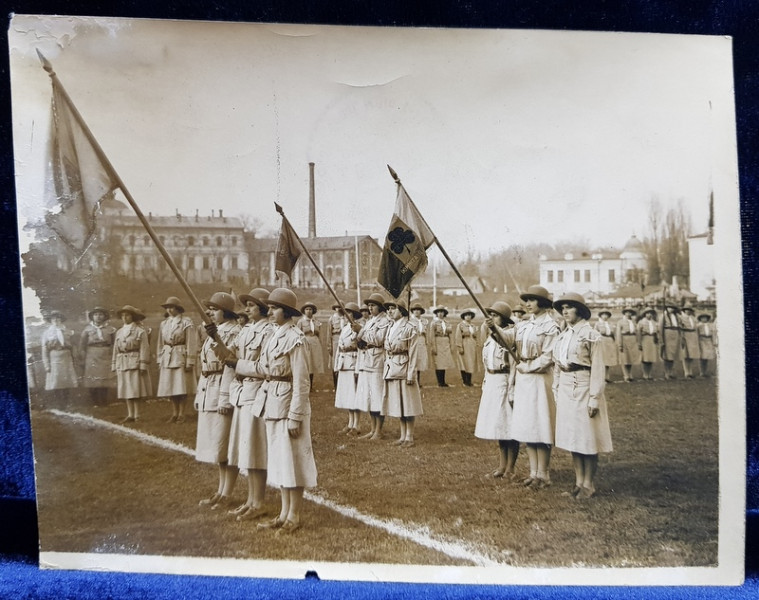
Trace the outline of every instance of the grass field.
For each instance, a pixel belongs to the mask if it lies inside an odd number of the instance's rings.
[[[615,452],[600,458],[596,497],[580,502],[561,495],[574,484],[570,454],[555,448],[552,459],[552,487],[538,492],[488,476],[497,463],[497,445],[472,436],[481,389],[456,386],[444,390],[432,385],[432,374],[425,374],[423,393],[425,416],[417,420],[416,447],[402,449],[389,444],[398,434],[397,420],[387,419],[384,440],[372,442],[339,436],[347,416],[334,408],[331,391],[312,393],[312,434],[320,485],[310,493],[320,502],[305,502],[304,527],[290,538],[276,538],[268,532],[257,532],[254,523],[238,523],[225,514],[198,507],[198,500],[216,490],[216,467],[198,463],[184,452],[153,446],[119,431],[36,408],[32,412],[37,477],[41,547],[45,551],[227,557],[400,564],[471,565],[480,560],[517,566],[597,566],[630,567],[716,566],[718,525],[718,416],[715,379],[617,383],[606,387]],[[195,418],[181,424],[167,424],[169,403],[152,401],[145,404],[142,421],[129,428],[194,448]],[[81,401],[69,410],[115,424],[126,414],[122,403],[92,408]],[[274,515],[278,509],[278,492],[269,488],[265,502]],[[239,478],[235,497],[242,503],[246,493],[245,480]],[[360,512],[363,520],[338,513],[333,505]],[[331,387],[330,376],[320,376],[316,383],[320,391]],[[527,475],[527,457],[522,450],[516,469]],[[444,548],[420,542],[421,538],[441,542]],[[412,532],[405,537],[393,531]]]

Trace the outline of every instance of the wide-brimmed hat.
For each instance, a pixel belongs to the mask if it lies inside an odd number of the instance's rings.
[[[652,314],[654,319],[658,318],[657,317],[657,311],[652,307],[647,307],[643,309],[642,313],[645,317],[646,314]]]
[[[302,305],[301,309],[300,309],[302,314],[304,312],[306,308],[312,308],[312,309],[314,313],[318,311],[318,310],[317,306],[313,303],[311,302],[307,302]]]
[[[710,321],[712,318],[711,314],[706,312],[702,312],[704,313],[700,313],[697,317],[697,320],[702,321]]]
[[[399,299],[400,300],[391,300],[384,303],[384,308],[387,309],[393,306],[399,308],[402,315],[404,316],[408,316],[409,312],[404,301]]]
[[[267,303],[284,309],[286,314],[290,316],[300,316],[302,313],[296,308],[297,304],[297,298],[294,292],[287,288],[277,288],[269,294]]]
[[[637,316],[637,310],[631,307],[627,307],[623,308],[622,313],[624,315],[630,312],[633,316]]]
[[[212,295],[210,299],[202,301],[205,306],[210,309],[219,309],[223,311],[228,318],[236,317],[235,306],[235,299],[231,294],[224,292],[217,292]]]
[[[677,305],[675,301],[668,299],[664,301],[664,307],[667,308],[671,308],[678,312],[680,311],[680,307]]]
[[[365,305],[360,307],[360,310],[362,314],[365,312],[370,312],[369,307]]]
[[[61,311],[57,310],[52,310],[47,314],[46,319],[46,320],[50,321],[54,318],[58,318],[62,321],[66,321],[66,317]]]
[[[163,308],[175,307],[179,312],[185,312],[185,309],[182,304],[178,297],[174,296],[170,296],[164,303],[160,305]]]
[[[695,311],[693,305],[689,302],[687,302],[683,305],[682,310],[685,311],[690,311],[691,313],[695,313]]]
[[[135,321],[144,319],[145,317],[141,310],[131,305],[125,305],[116,312],[120,317],[124,312],[130,313]]]
[[[550,294],[546,288],[538,285],[532,285],[525,292],[520,295],[520,299],[523,301],[532,300],[538,300],[538,306],[548,308],[552,306],[552,302]]]
[[[433,309],[433,314],[437,315],[437,313],[442,312],[444,313],[444,316],[447,316],[449,312],[447,308],[443,306],[438,306]]]
[[[512,309],[506,302],[502,301],[496,301],[491,306],[486,309],[487,312],[496,314],[502,317],[503,321],[508,324],[513,324],[513,320],[511,319]]]
[[[92,320],[93,315],[98,312],[104,314],[107,319],[110,315],[110,311],[108,309],[101,306],[97,306],[87,311],[87,316],[88,320]]]
[[[342,308],[340,304],[336,302],[337,303],[333,303],[331,307],[334,310],[340,309]]]
[[[381,294],[377,293],[372,293],[369,297],[364,300],[364,303],[368,305],[373,304],[378,306],[381,311],[385,311],[385,299]]]
[[[419,302],[415,302],[409,309],[411,313],[412,312],[416,310],[420,310],[422,315],[423,314],[427,311],[425,309]]]
[[[354,318],[361,318],[361,309],[356,302],[346,302],[344,305],[344,309],[351,312]]]
[[[475,310],[470,308],[468,308],[463,310],[460,314],[462,321],[467,314],[470,314],[473,318],[476,314]]]
[[[514,313],[518,313],[525,314],[526,310],[523,305],[522,305],[518,303],[511,310],[512,314]]]
[[[243,305],[250,301],[256,304],[259,308],[263,309],[265,315],[268,308],[267,300],[269,295],[269,291],[263,288],[254,288],[247,294],[241,294],[238,296],[240,301]]]
[[[561,312],[562,306],[569,305],[576,308],[579,316],[583,319],[589,319],[591,315],[591,312],[587,305],[583,296],[578,293],[572,292],[566,292],[558,299],[553,302],[553,306],[556,311]]]
[[[612,314],[610,310],[606,309],[603,309],[598,313],[599,317],[600,317],[605,314],[610,317],[611,317]]]

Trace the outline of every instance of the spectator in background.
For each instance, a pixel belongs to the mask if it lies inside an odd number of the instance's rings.
[[[195,369],[199,348],[197,331],[191,319],[184,315],[185,310],[178,298],[171,295],[162,306],[167,312],[167,316],[160,325],[157,340],[157,352],[158,376],[157,397],[169,399],[172,407],[172,415],[167,422],[174,423],[184,422],[184,412],[188,396],[196,391],[197,378]]]
[[[674,375],[673,370],[675,361],[679,359],[681,355],[681,349],[682,339],[680,326],[680,322],[678,317],[679,309],[671,300],[667,300],[665,304],[665,308],[659,322],[660,340],[661,345],[660,350],[661,357],[664,362],[664,376],[665,380],[673,379]]]
[[[323,355],[321,343],[321,323],[316,320],[314,316],[318,309],[314,303],[306,302],[301,309],[302,316],[297,323],[297,327],[305,334],[306,348],[308,354],[309,378],[312,390],[313,386],[314,375],[323,373],[324,368],[323,363]]]
[[[659,359],[659,333],[658,326],[656,322],[657,316],[656,311],[652,308],[645,308],[642,319],[637,323],[638,342],[641,358],[643,375],[643,379],[649,381],[653,379],[653,364]]]
[[[78,387],[78,378],[74,364],[74,348],[72,340],[74,333],[63,326],[66,317],[61,311],[53,310],[49,314],[46,320],[50,322],[50,326],[43,332],[41,339],[42,358],[45,371],[45,386],[46,394],[56,408],[66,407],[71,400],[70,390]]]
[[[697,327],[699,343],[700,365],[700,373],[701,377],[710,377],[709,370],[709,362],[716,359],[717,335],[716,327],[711,322],[711,315],[708,313],[701,313],[698,317],[699,322]]]
[[[617,343],[615,339],[616,332],[616,328],[611,325],[609,321],[611,314],[610,310],[604,309],[598,313],[599,319],[595,325],[595,329],[601,334],[601,342],[602,352],[605,368],[605,381],[610,384],[610,367],[619,365],[619,355]]]
[[[82,332],[79,345],[79,353],[83,362],[83,370],[82,383],[84,388],[88,390],[92,404],[96,406],[103,406],[107,404],[109,391],[116,387],[116,379],[111,367],[116,330],[108,321],[109,315],[108,309],[101,307],[96,307],[87,312],[89,323]]]
[[[439,306],[433,310],[434,317],[430,323],[429,330],[428,340],[432,362],[439,387],[448,387],[445,378],[445,370],[455,368],[452,354],[451,339],[453,332],[453,327],[447,323],[446,318],[448,311],[445,307]]]
[[[697,320],[695,316],[695,311],[690,303],[686,303],[683,307],[679,318],[682,340],[682,358],[685,378],[693,379],[694,375],[694,363],[700,359],[698,331],[697,330]]]
[[[630,307],[625,307],[622,312],[622,318],[617,322],[615,336],[619,351],[619,361],[622,366],[624,382],[630,382],[633,380],[632,373],[632,367],[640,362],[640,353],[637,335],[637,326],[634,319],[637,315],[637,311]]]
[[[457,360],[462,379],[463,385],[468,387],[472,387],[472,376],[476,369],[477,359],[477,350],[478,328],[473,325],[472,320],[475,315],[474,309],[466,309],[460,314],[462,321],[457,324],[454,336],[454,341],[457,351]]]

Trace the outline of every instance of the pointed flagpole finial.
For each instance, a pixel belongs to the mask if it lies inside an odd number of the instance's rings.
[[[284,216],[282,206],[275,202],[275,208],[278,213],[283,216]]]
[[[41,52],[39,49],[36,49],[36,52],[41,63],[45,71],[51,76],[55,75],[52,65],[48,60]]]
[[[396,183],[399,184],[401,183],[399,178],[397,174],[390,165],[386,165],[391,175]]]

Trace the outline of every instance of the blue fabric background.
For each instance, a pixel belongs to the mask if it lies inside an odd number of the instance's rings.
[[[740,588],[644,588],[496,587],[322,582],[316,579],[293,581],[40,571],[37,567],[37,540],[32,449],[26,391],[15,210],[6,27],[2,28],[0,52],[0,242],[3,258],[0,262],[0,314],[7,320],[0,351],[0,571],[0,598],[125,598],[132,597],[175,598],[289,598],[293,597],[430,598],[646,598],[652,600],[676,598],[759,598],[759,564],[756,530],[759,526],[759,464],[756,396],[759,372],[747,369],[747,417],[748,421],[746,583]],[[747,365],[752,365],[757,353],[754,289],[759,162],[759,2],[751,0],[714,0],[646,1],[538,0],[488,1],[463,0],[358,2],[354,0],[291,2],[240,0],[213,3],[194,0],[161,3],[154,0],[115,2],[53,2],[0,0],[1,13],[107,15],[131,17],[371,25],[525,28],[662,32],[732,36],[734,40],[734,70],[737,114],[745,292]]]

